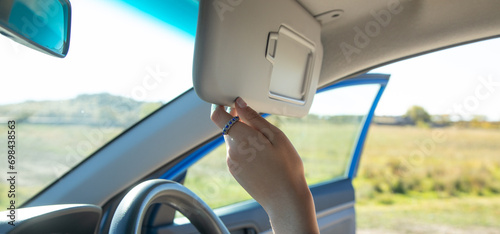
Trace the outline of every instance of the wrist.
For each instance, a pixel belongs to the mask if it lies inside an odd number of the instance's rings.
[[[270,219],[271,225],[275,233],[319,233],[316,216],[313,197],[306,183],[305,188],[299,188],[292,194],[287,194],[288,196],[278,199],[273,203],[264,208],[268,214]]]

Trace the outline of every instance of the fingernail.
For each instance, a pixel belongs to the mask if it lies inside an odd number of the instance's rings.
[[[236,101],[237,105],[241,108],[243,108],[247,107],[247,103],[245,101],[244,102],[242,98],[238,98]]]
[[[214,104],[212,104],[211,107],[211,111],[210,115],[211,117],[216,109],[217,109],[218,105]]]

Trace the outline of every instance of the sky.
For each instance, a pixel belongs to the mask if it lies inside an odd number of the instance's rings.
[[[28,100],[56,100],[73,98],[79,94],[88,94],[106,92],[136,99],[142,101],[156,101],[167,102],[192,86],[191,72],[194,46],[194,36],[169,25],[159,19],[146,14],[125,3],[115,0],[72,0],[73,18],[70,52],[65,59],[53,58],[15,43],[5,37],[0,37],[0,60],[1,68],[0,105],[22,102]],[[371,72],[391,74],[391,79],[376,111],[376,115],[403,115],[411,105],[420,105],[433,115],[449,114],[470,118],[474,115],[483,115],[492,121],[500,121],[500,67],[500,39],[493,39],[420,56],[376,69]],[[318,101],[322,105],[327,105],[327,101]],[[349,105],[345,105],[346,111]]]
[[[192,86],[191,69],[194,47],[194,36],[184,32],[117,0],[71,0],[73,10],[70,49],[67,57],[63,59],[51,57],[18,44],[0,35],[0,49],[1,79],[5,85],[0,85],[0,104],[18,103],[28,100],[55,100],[73,98],[79,94],[104,92],[133,98],[142,101],[167,101],[177,96]]]
[[[405,113],[410,105],[419,105],[425,108],[431,114],[439,114],[460,115],[466,119],[474,115],[483,115],[492,121],[500,121],[500,38],[488,40],[456,47],[424,55],[396,63],[373,70],[372,72],[391,74],[391,78],[376,111],[376,115],[400,115]]]

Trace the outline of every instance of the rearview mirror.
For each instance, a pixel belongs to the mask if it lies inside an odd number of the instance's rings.
[[[66,56],[69,48],[71,16],[71,6],[69,0],[0,0],[0,33],[10,38],[19,43],[48,54],[61,58]]]

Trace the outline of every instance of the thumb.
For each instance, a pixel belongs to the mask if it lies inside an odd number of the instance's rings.
[[[279,131],[277,128],[270,123],[258,113],[247,105],[247,103],[239,96],[236,100],[236,110],[241,120],[250,126],[262,133],[267,138],[272,141],[274,137],[274,132]]]

